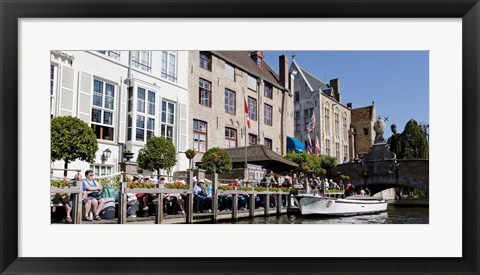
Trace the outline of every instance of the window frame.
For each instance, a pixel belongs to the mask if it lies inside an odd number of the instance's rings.
[[[96,135],[97,139],[111,141],[115,141],[116,109],[116,102],[115,98],[117,93],[117,86],[111,82],[98,78],[94,77],[92,84],[91,114],[90,122],[90,126]],[[102,83],[101,106],[96,105],[95,102],[98,98],[99,94],[96,90],[96,83],[98,82]],[[111,139],[106,139],[104,133],[105,128],[111,129]],[[100,122],[94,121],[94,111],[100,111]],[[113,88],[113,96],[107,96],[107,84]],[[105,123],[106,113],[111,114],[111,124]],[[111,108],[107,107],[107,99],[111,99]],[[98,127],[98,134],[97,131],[97,126]]]
[[[258,143],[258,136],[254,134],[249,133],[248,136],[248,144],[251,145],[257,145]],[[251,142],[252,139],[254,139],[254,142]]]
[[[177,82],[178,57],[177,52],[178,51],[161,51],[161,78],[165,79],[172,82]],[[171,62],[171,58],[173,55],[174,61],[173,65],[174,67],[173,69],[171,67],[172,63]],[[166,54],[166,60],[164,60],[164,54]],[[164,63],[166,67],[165,69],[164,67]],[[172,73],[172,69],[173,70],[173,75]]]
[[[199,67],[209,71],[212,71],[212,62],[213,60],[211,52],[205,51],[200,51],[199,54]],[[207,57],[209,58],[203,58],[203,56]],[[206,67],[203,65],[206,64]]]
[[[225,127],[225,135],[224,133],[225,139],[225,144],[226,148],[234,148],[238,146],[238,133],[236,129],[229,127]],[[229,135],[227,135],[227,132],[231,134],[232,132],[233,134],[233,136]],[[230,143],[234,142],[234,147],[230,146],[233,145]],[[227,144],[228,142],[228,146]]]
[[[258,114],[257,105],[257,99],[250,97],[247,98],[248,110],[248,116],[251,120],[256,121],[257,121]]]
[[[162,99],[161,104],[160,128],[160,135],[175,144],[175,135],[176,107],[177,107],[175,102],[167,101],[169,100]],[[170,126],[172,130],[171,133],[172,134],[171,139],[167,136],[168,131],[167,131]],[[173,112],[171,113],[170,114],[168,106],[173,106]],[[170,117],[171,114],[173,117],[173,122],[169,123]],[[165,104],[166,110],[164,110],[164,102]],[[165,114],[165,122],[164,119],[164,112]]]
[[[208,123],[204,121],[193,119],[193,123],[192,127],[193,131],[193,148],[196,152],[203,153],[207,151],[208,149]],[[201,147],[200,136],[205,136],[205,151],[200,151]],[[205,125],[205,131],[201,131],[200,123]],[[197,134],[199,138],[198,137],[198,141],[195,141],[195,134]],[[197,123],[198,127],[197,131],[195,128],[195,123]]]
[[[271,150],[273,150],[273,140],[268,138],[264,138],[264,145]],[[269,145],[266,144],[269,143]]]
[[[135,97],[136,101],[135,118],[135,137],[134,141],[146,143],[147,140],[155,135],[156,115],[156,105],[157,95],[156,91],[151,90],[147,88],[141,86],[137,86]],[[144,90],[144,99],[139,99],[139,91],[140,89]],[[139,140],[138,132],[139,134],[139,130],[143,131],[143,138]],[[143,122],[140,128],[139,125],[139,118],[143,116]],[[148,129],[149,121],[153,121],[150,125],[154,128]],[[153,94],[153,102],[150,101],[150,94]],[[150,107],[153,103],[153,108],[152,113],[150,112],[151,108]],[[144,108],[140,111],[139,108]],[[143,103],[143,107],[141,106]]]
[[[151,68],[152,52],[150,51],[130,51],[132,52],[131,56],[130,61],[129,61],[132,66],[139,69],[150,73],[151,72]],[[146,65],[142,63],[147,61],[143,59],[143,54],[141,53],[148,53],[148,64]],[[138,53],[138,61],[134,60],[134,52],[137,53]]]
[[[120,59],[120,53],[121,55],[120,51],[109,51],[105,50],[103,51],[97,51],[97,53],[104,55],[114,60],[119,61]]]
[[[201,78],[199,78],[199,104],[203,106],[211,108],[212,100],[212,83],[209,81],[205,79]],[[203,104],[203,100],[202,94],[204,94],[205,92],[208,96],[208,105]],[[200,82],[205,82],[209,84],[209,90],[205,88],[200,86]]]
[[[265,103],[264,106],[264,124],[268,126],[273,126],[273,106]],[[267,114],[267,109],[270,109],[270,111],[268,115]]]
[[[236,92],[230,89],[226,88],[225,89],[224,95],[225,95],[224,101],[224,105],[225,113],[236,115]],[[229,109],[233,109],[232,111]],[[234,100],[233,101],[233,102],[230,101]],[[228,97],[227,95],[228,93]]]
[[[273,85],[269,84],[271,83],[265,82],[264,85],[264,97],[268,98],[273,100]]]

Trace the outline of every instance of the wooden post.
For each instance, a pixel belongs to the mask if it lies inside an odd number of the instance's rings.
[[[193,173],[192,169],[189,169],[188,172],[188,180],[187,178],[190,188],[188,194],[187,192],[186,211],[186,223],[188,224],[192,224],[193,222],[193,212],[194,214],[193,207],[193,183],[194,185],[193,178]]]
[[[264,215],[267,216],[269,215],[270,201],[270,196],[268,192],[265,196],[264,194],[265,197],[264,202]]]
[[[212,223],[217,223],[218,202],[218,174],[216,173],[214,173],[214,177],[212,183]]]
[[[232,194],[232,219],[234,222],[237,218],[238,210],[238,194]]]
[[[122,182],[120,183],[119,194],[119,198],[118,211],[119,209],[118,218],[118,224],[126,224],[127,222],[127,205],[125,189],[126,187],[126,183],[123,174]]]
[[[277,215],[280,215],[281,214],[282,204],[282,195],[280,194],[276,194],[276,197]]]
[[[292,196],[293,195],[289,194],[285,197],[287,197],[287,206],[288,208],[292,207],[291,201],[292,197]]]
[[[254,217],[255,213],[255,196],[254,194],[250,194],[249,197],[249,215],[250,217]]]
[[[157,193],[158,201],[156,206],[155,223],[158,224],[162,224],[163,222],[163,199],[164,195],[161,193]]]
[[[73,198],[72,207],[72,212],[74,216],[73,220],[75,224],[81,224],[82,218],[83,206],[82,202],[83,196],[83,182],[81,181],[76,181],[76,186],[80,188],[79,189],[78,193],[75,193]]]

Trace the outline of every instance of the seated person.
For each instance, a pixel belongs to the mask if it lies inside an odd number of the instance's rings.
[[[194,186],[194,197],[197,203],[197,212],[206,212],[209,208],[210,210],[211,206],[212,198],[208,198],[208,193],[204,183],[204,179],[200,179],[197,184],[197,185]]]
[[[84,198],[83,202],[85,206],[85,214],[84,219],[88,221],[92,220],[88,215],[90,211],[90,208],[92,208],[95,220],[101,220],[100,212],[103,208],[105,201],[101,196],[102,188],[100,184],[94,180],[94,174],[92,170],[87,170],[85,173],[86,179],[83,180]]]

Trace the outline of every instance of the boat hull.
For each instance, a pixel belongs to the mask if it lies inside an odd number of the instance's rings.
[[[315,214],[320,215],[349,216],[363,214],[367,214],[378,213],[386,211],[388,203],[384,199],[370,198],[344,198],[346,199],[339,198],[323,197],[316,195],[309,195],[301,195],[297,197],[302,215],[310,215]]]

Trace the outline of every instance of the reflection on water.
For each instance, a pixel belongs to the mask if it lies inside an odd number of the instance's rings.
[[[400,207],[388,206],[387,211],[382,213],[369,215],[362,215],[347,217],[303,216],[301,214],[295,215],[287,215],[263,217],[257,217],[253,219],[241,219],[236,222],[238,224],[429,224],[429,207],[410,207],[406,208]]]

